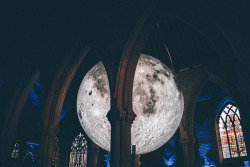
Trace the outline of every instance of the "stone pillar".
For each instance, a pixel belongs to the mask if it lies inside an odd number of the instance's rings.
[[[204,68],[200,67],[202,68],[199,68],[180,73],[177,76],[179,83],[183,93],[184,101],[184,108],[182,120],[179,126],[180,134],[180,145],[182,152],[183,162],[183,166],[186,167],[193,167],[197,166],[197,164],[195,156],[194,142],[193,121],[194,113],[197,100],[203,88],[203,87],[207,81],[207,74]]]
[[[140,159],[140,155],[136,155],[135,159],[136,161],[136,165],[135,163],[136,167],[140,167],[140,162],[141,164]]]
[[[196,163],[195,159],[194,144],[194,140],[192,139],[181,139],[180,142],[182,148],[183,162],[184,167],[195,167],[197,163]]]
[[[51,160],[52,160],[54,139],[55,139],[56,135],[59,131],[59,129],[56,125],[56,127],[48,126],[49,127],[45,127],[42,136],[42,138],[40,146],[39,163],[39,167],[47,167],[51,165]]]
[[[1,134],[0,139],[0,166],[10,166],[8,165],[13,148],[17,138],[17,133],[18,127],[20,123],[20,119],[22,115],[23,109],[29,94],[29,92],[40,75],[38,71],[33,72],[30,70],[25,71],[24,69],[23,73],[21,70],[18,75],[14,74],[15,75],[11,74],[9,75],[15,78],[19,81],[17,85],[12,83],[5,83],[8,85],[4,88],[7,90],[10,89],[10,91],[8,91],[11,96],[7,96],[7,100],[5,105],[2,105],[1,114],[0,129]]]
[[[134,120],[136,115],[134,113],[130,113],[127,111],[122,110],[112,107],[107,116],[111,124],[111,167],[131,167],[131,126]]]
[[[136,146],[134,145],[132,145],[132,162],[131,160],[132,164],[132,167],[139,167],[140,165],[140,156],[138,155],[136,155]]]
[[[100,150],[100,149],[96,144],[91,141],[87,141],[91,144],[88,144],[87,157],[87,167],[98,167],[98,158]]]

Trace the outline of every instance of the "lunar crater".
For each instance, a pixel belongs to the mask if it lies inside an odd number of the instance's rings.
[[[131,128],[131,144],[136,146],[136,154],[143,154],[153,151],[166,143],[172,136],[178,127],[182,116],[184,103],[182,94],[175,80],[175,78],[171,71],[163,64],[158,60],[150,56],[143,54],[141,54],[136,68],[133,85],[133,94],[132,98],[133,110],[137,116]],[[105,150],[110,151],[110,146],[111,126],[106,116],[110,109],[110,91],[108,79],[103,63],[100,62],[92,68],[84,77],[79,89],[77,97],[77,105],[78,117],[85,132],[92,141]]]

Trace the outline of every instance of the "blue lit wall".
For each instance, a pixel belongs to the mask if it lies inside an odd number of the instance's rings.
[[[34,108],[36,108],[36,109],[39,113],[41,110],[39,106],[41,105],[42,95],[42,86],[40,80],[37,80],[29,93],[29,99],[31,102]]]
[[[215,129],[212,129],[212,122],[211,117],[207,117],[202,123],[197,123],[199,122],[194,121],[194,129],[196,137],[196,145],[197,143],[200,159],[200,166],[209,166],[216,165],[217,147],[216,138],[215,134],[216,135]]]
[[[197,108],[196,114],[194,118],[194,129],[196,140],[196,149],[198,149],[200,164],[200,166],[204,167],[209,166],[216,166],[216,159],[218,156],[218,150],[216,132],[214,122],[215,124],[215,116],[228,102],[235,103],[232,99],[231,97],[223,96],[223,92],[221,93],[213,94],[219,96],[214,96],[213,97],[209,95],[200,97],[197,104]]]
[[[72,105],[69,101],[65,100],[63,106],[61,110],[60,117],[60,122],[62,119],[69,111],[74,110],[75,110],[73,106],[75,105]]]
[[[221,92],[215,93],[206,95],[200,96],[197,101],[199,102],[200,101],[204,101],[213,99],[219,96],[225,96],[226,94],[227,93],[223,91]]]
[[[0,81],[0,89],[4,83],[4,81]]]
[[[106,167],[110,167],[110,152],[107,152],[106,156],[105,154],[104,156],[105,160],[104,160],[106,163]]]
[[[250,165],[249,161],[244,161],[244,167],[250,167]]]
[[[163,161],[163,164],[166,166],[170,167],[175,166],[176,162],[175,144],[175,135],[173,135],[173,136],[167,143],[167,148],[164,152],[162,157]]]
[[[63,106],[60,114],[60,122],[61,120],[64,116],[65,116],[66,112]]]
[[[23,163],[31,163],[35,164],[37,161],[39,149],[39,144],[30,142],[26,142],[25,145],[25,152],[23,158],[22,157]]]

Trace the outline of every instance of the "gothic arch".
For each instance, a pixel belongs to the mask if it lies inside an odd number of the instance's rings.
[[[180,127],[180,140],[184,141],[189,140],[194,140],[193,138],[194,134],[193,129],[193,121],[194,113],[197,101],[198,98],[208,79],[207,80],[207,75],[204,71],[200,70],[202,71],[194,70],[196,71],[190,71],[182,73],[184,74],[177,75],[177,78],[180,78],[180,84],[183,85],[182,90],[183,90],[184,100],[184,111],[182,120],[179,129]]]
[[[70,84],[78,68],[85,57],[90,50],[90,47],[86,46],[81,46],[79,43],[73,50],[71,54],[68,54],[59,68],[55,76],[50,88],[45,104],[44,110],[42,114],[44,132],[43,132],[40,155],[39,161],[39,166],[49,166],[51,160],[52,148],[53,141],[56,133],[59,131],[58,126],[60,114],[65,97]]]
[[[230,84],[230,78],[226,78],[214,73],[215,72],[208,72],[208,79],[212,82],[217,85],[222,89],[226,91],[227,94],[234,98],[237,102],[237,103],[240,102],[240,97],[239,99],[240,94],[238,90],[235,86],[234,83]],[[217,71],[218,73],[220,72],[218,71]]]
[[[114,96],[117,100],[117,104],[121,111],[126,110],[130,113],[133,114],[132,107],[132,91],[134,75],[137,63],[141,52],[145,43],[146,43],[147,39],[156,23],[152,16],[152,12],[154,8],[154,4],[150,4],[152,5],[149,5],[136,25],[134,29],[130,35],[125,47],[124,48],[120,62],[117,75],[115,93],[114,91]]]
[[[238,106],[234,100],[230,97],[225,97],[220,103],[217,108],[215,112],[214,124],[216,131],[217,142],[218,146],[219,156],[220,163],[230,163],[230,160],[236,156],[236,160],[240,162],[242,160],[247,160],[247,156],[245,140],[243,136],[245,136],[245,132],[243,127],[242,126],[242,117],[239,110]],[[220,121],[222,121],[221,123],[228,126],[226,127],[224,133],[226,133],[227,138],[228,146],[230,155],[226,155],[224,151],[223,150],[223,144],[221,131],[223,128],[221,129]],[[234,135],[231,137],[234,138],[234,144],[237,148],[237,152],[235,149],[239,157],[237,157],[238,156],[231,154],[233,153],[231,149],[230,148],[233,143],[229,142],[232,139],[229,139],[230,135]],[[229,126],[230,128],[230,123],[228,123],[228,121],[232,123],[231,128],[233,127],[233,132],[227,129]],[[225,108],[228,108],[228,114],[225,110]],[[234,112],[233,116],[229,114],[231,113],[229,112]],[[244,145],[244,147],[245,152],[241,150]],[[222,114],[226,115],[224,119]],[[234,121],[238,122],[235,125]],[[238,141],[240,140],[241,142]]]
[[[1,163],[7,163],[8,162],[4,162],[10,154],[11,149],[14,144],[16,140],[16,133],[20,118],[21,115],[23,111],[23,108],[27,100],[30,91],[35,83],[35,81],[39,78],[40,74],[40,72],[36,70],[33,74],[30,70],[25,72],[25,73],[21,78],[20,84],[17,87],[9,105],[6,111],[7,115],[5,116],[3,128],[1,136]],[[2,166],[7,165],[5,164]]]
[[[50,147],[55,136],[59,131],[59,126],[60,113],[69,87],[79,67],[82,63],[89,52],[93,50],[88,46],[81,44],[78,40],[78,43],[73,48],[71,52],[66,57],[63,61],[61,65],[58,69],[50,88],[45,104],[44,110],[42,114],[43,124],[44,133],[42,139],[42,143],[43,147],[41,147],[40,156],[40,166],[47,165],[45,164],[50,164],[50,156],[52,152],[52,147]],[[110,80],[111,75],[109,70],[105,59],[102,60]]]
[[[43,117],[44,125],[45,126],[49,125],[50,126],[57,126],[59,119],[60,112],[62,107],[65,96],[66,96],[67,90],[74,76],[74,75],[84,58],[87,54],[89,52],[90,48],[86,46],[87,47],[81,48],[80,47],[81,50],[80,54],[75,58],[71,55],[69,54],[63,62],[61,66],[59,68],[55,76],[46,100],[44,110],[42,117]]]
[[[167,17],[173,18],[189,26],[196,31],[201,34],[207,39],[211,42],[216,49],[217,54],[223,58],[228,58],[229,55],[231,62],[232,63],[236,63],[241,60],[240,59],[240,58],[237,54],[234,48],[223,32],[222,32],[218,26],[207,17],[196,11],[192,11],[188,10],[185,8],[181,8],[176,4],[170,4],[163,6],[163,5],[158,7],[160,12],[159,16],[160,18]]]

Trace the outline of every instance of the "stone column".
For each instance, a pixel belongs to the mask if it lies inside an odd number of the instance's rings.
[[[59,131],[59,127],[55,126],[57,127],[47,126],[49,127],[45,127],[42,136],[42,138],[40,146],[39,161],[39,167],[47,167],[51,165],[51,160],[52,160],[54,139],[55,139],[56,135]]]
[[[139,167],[140,165],[140,156],[138,155],[136,155],[136,146],[134,145],[132,145],[132,161],[131,159],[132,165],[130,166],[135,167]]]
[[[100,149],[96,144],[91,141],[88,142],[91,144],[88,144],[87,160],[87,167],[98,167],[98,154],[99,156]]]
[[[184,72],[178,74],[177,77],[178,80],[183,93],[184,101],[184,108],[182,120],[179,126],[180,134],[180,145],[182,152],[183,162],[183,166],[186,167],[194,167],[197,165],[195,156],[194,145],[193,119],[194,115],[195,108],[198,97],[199,97],[204,85],[207,81],[207,74],[205,70],[207,69],[201,67],[196,69],[195,69]]]
[[[196,162],[195,158],[194,145],[194,140],[192,139],[181,139],[180,142],[182,149],[183,163],[184,167],[195,167],[197,163]]]
[[[112,107],[107,116],[111,124],[111,167],[131,167],[131,126],[134,120],[136,115],[127,111],[122,110],[122,111],[116,107],[117,108]]]

